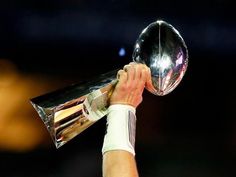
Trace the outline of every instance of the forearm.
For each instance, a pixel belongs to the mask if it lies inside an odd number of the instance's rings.
[[[127,151],[121,150],[113,150],[115,151],[110,151],[106,152],[103,156],[103,177],[138,177],[138,173],[135,160],[134,155]]]
[[[110,99],[110,105],[108,109],[107,124],[107,131],[105,136],[102,150],[103,156],[103,177],[138,177],[138,173],[135,158],[135,143],[136,121],[136,116],[135,114],[137,106],[142,102],[142,95],[149,72],[148,68],[144,65],[140,64],[131,63],[128,65],[124,66],[124,70],[120,70],[117,75],[119,80],[116,86]]]
[[[135,128],[136,122],[135,109],[130,106],[124,105],[114,105],[109,108],[109,114],[107,120],[107,132],[104,138],[104,142],[102,150],[103,154],[103,177],[138,177],[138,174],[136,166],[134,145],[135,143]]]

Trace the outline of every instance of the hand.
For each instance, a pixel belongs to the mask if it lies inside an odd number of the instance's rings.
[[[149,80],[150,76],[150,72],[149,68],[145,65],[143,64],[139,64],[132,62],[124,66],[123,70],[119,70],[117,74],[118,82],[116,86],[110,99],[110,104],[125,104],[130,105],[136,108],[142,101],[142,95],[146,82]]]

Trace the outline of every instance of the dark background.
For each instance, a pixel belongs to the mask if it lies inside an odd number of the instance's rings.
[[[236,35],[235,7],[231,0],[195,0],[191,1],[183,0],[176,1],[112,0],[36,0],[0,1],[0,58],[6,58],[14,62],[22,72],[30,74],[38,73],[59,78],[66,84],[88,79],[102,73],[118,68],[131,61],[133,46],[140,32],[149,24],[158,19],[163,19],[179,30],[189,49],[189,67],[180,85],[171,93],[163,97],[156,97],[145,90],[143,103],[137,108],[137,118],[136,156],[140,177],[230,177],[236,176],[236,146],[235,95]],[[98,122],[59,150],[52,146],[47,149],[38,149],[32,152],[20,153],[4,152],[0,153],[1,171],[0,177],[29,177],[34,176],[55,177],[65,177],[69,176],[88,177],[101,176],[102,160],[101,150],[105,127],[105,119]],[[120,48],[126,51],[124,56],[119,55]]]

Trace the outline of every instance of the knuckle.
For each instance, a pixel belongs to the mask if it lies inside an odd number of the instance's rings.
[[[130,67],[129,63],[127,66],[126,64],[123,68],[124,71],[127,71]]]

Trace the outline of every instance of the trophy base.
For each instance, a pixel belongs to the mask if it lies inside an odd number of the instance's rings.
[[[117,70],[101,75],[97,80],[90,82],[82,84],[78,84],[59,90],[31,99],[31,103],[35,109],[46,126],[52,138],[57,149],[92,125],[107,114],[108,100],[113,90],[114,86],[117,82],[116,77]]]

